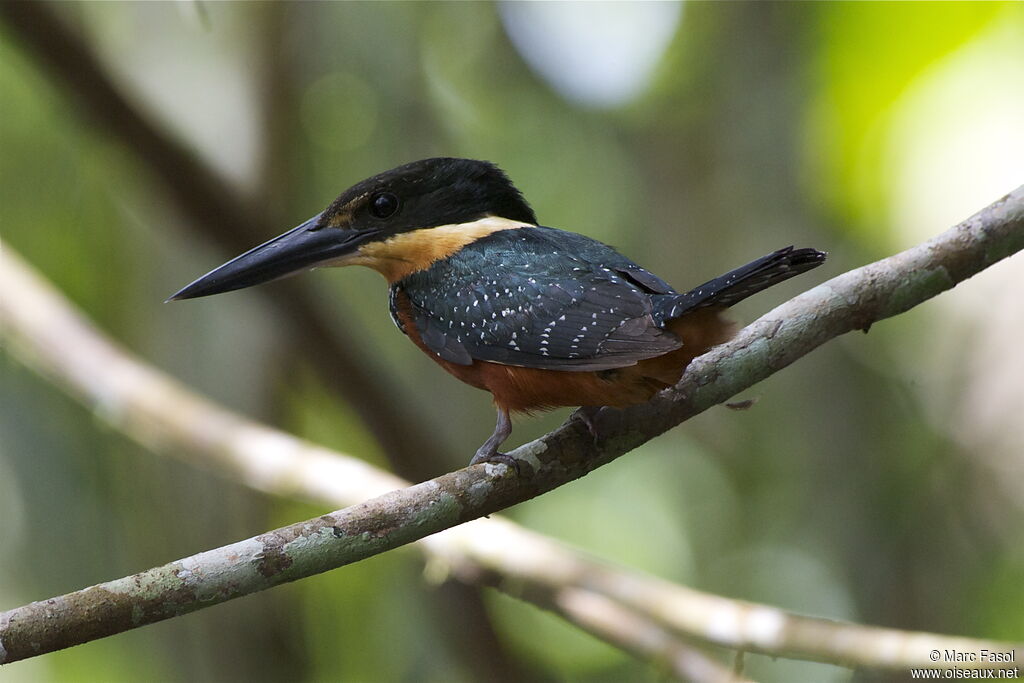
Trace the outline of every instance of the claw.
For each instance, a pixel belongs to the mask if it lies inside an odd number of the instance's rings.
[[[605,406],[582,406],[572,415],[585,424],[593,439],[593,445],[596,447],[600,439],[600,435],[598,429],[596,421],[598,416],[605,408]]]
[[[470,465],[485,463],[505,464],[516,472],[517,476],[521,474],[521,468],[519,460],[505,453],[496,452],[486,457],[479,457],[479,453],[471,460]]]

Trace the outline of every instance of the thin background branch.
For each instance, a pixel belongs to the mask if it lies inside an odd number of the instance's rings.
[[[562,596],[547,603],[563,606],[587,593],[561,592],[573,589],[592,592],[664,628],[707,642],[774,655],[861,666],[900,668],[936,666],[926,655],[930,650],[1007,651],[1015,645],[840,623],[789,614],[775,608],[730,600],[603,566],[498,519],[480,520],[433,536],[429,535],[528,499],[577,478],[683,420],[731,397],[834,337],[908,310],[1024,247],[1024,185],[961,224],[919,246],[838,277],[776,308],[740,332],[736,338],[694,361],[678,385],[646,404],[626,411],[605,413],[600,429],[607,437],[595,447],[586,428],[574,421],[513,452],[523,463],[523,477],[503,465],[483,465],[460,470],[341,510],[132,576],[0,614],[0,657],[10,661],[125,630],[346,564],[418,539],[458,577],[503,587],[519,582]],[[351,501],[404,483],[367,466],[243,420],[191,395],[108,345],[7,251],[0,262],[0,290],[10,293],[0,310],[14,352],[80,394],[138,441],[160,450],[188,449],[192,457],[211,457],[243,475],[246,482],[261,489]]]
[[[225,254],[233,255],[253,247],[257,242],[282,231],[282,226],[268,224],[261,197],[244,197],[227,179],[156,123],[118,87],[85,41],[58,18],[53,7],[45,3],[0,2],[0,16],[11,28],[25,50],[53,80],[60,95],[71,98],[89,121],[134,156],[140,167],[150,172],[187,220],[182,224],[195,231],[196,238],[215,243]],[[444,469],[443,440],[410,403],[395,398],[402,396],[391,373],[375,361],[363,344],[331,322],[301,281],[288,280],[260,289],[274,307],[279,318],[302,339],[301,347],[322,349],[308,358],[318,365],[318,374],[340,395],[374,435],[395,471],[417,481]],[[344,319],[346,314],[335,309],[334,315]]]

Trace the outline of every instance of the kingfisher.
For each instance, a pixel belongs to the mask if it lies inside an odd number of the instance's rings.
[[[540,225],[531,207],[503,171],[491,162],[458,158],[431,158],[409,163],[363,180],[342,193],[321,213],[205,274],[170,297],[169,301],[206,296],[249,287],[318,267],[364,265],[382,274],[389,284],[389,311],[396,326],[421,350],[455,378],[492,394],[498,417],[495,429],[469,463],[511,460],[497,449],[511,435],[511,414],[580,406],[579,415],[596,436],[592,417],[603,407],[619,408],[648,401],[655,393],[676,383],[691,360],[735,335],[736,326],[722,314],[726,308],[764,289],[822,264],[827,254],[812,248],[784,247],[682,293],[604,243],[582,235]]]

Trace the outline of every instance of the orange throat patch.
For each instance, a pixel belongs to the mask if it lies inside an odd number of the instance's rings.
[[[533,225],[498,217],[487,217],[470,223],[452,224],[420,229],[394,235],[384,240],[363,245],[356,253],[342,258],[329,265],[336,266],[362,265],[378,270],[391,284],[415,272],[426,269],[435,262],[449,257],[476,240],[499,231],[528,227]]]

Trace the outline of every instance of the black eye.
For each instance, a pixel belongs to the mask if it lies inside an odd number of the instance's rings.
[[[373,196],[370,201],[370,211],[375,217],[383,219],[391,216],[399,209],[399,200],[395,194],[388,192],[382,192]]]

